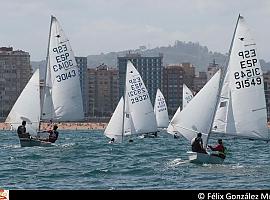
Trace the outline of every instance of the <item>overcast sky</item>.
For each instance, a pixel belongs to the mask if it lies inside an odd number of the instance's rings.
[[[32,61],[45,60],[50,20],[50,15],[54,15],[59,21],[65,33],[69,39],[76,56],[84,56],[138,48],[140,46],[144,45],[148,48],[153,48],[159,46],[166,46],[174,44],[175,40],[197,42],[213,51],[224,53],[228,51],[236,21],[239,13],[245,17],[250,28],[257,43],[258,53],[260,58],[270,61],[270,0],[0,0],[0,21],[1,26],[0,37],[1,46],[11,46],[15,49],[20,49],[30,53]]]

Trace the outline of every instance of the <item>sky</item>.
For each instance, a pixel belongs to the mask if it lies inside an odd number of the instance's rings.
[[[19,49],[29,52],[31,61],[36,61],[45,60],[47,50],[50,20],[50,16],[53,15],[57,18],[70,42],[73,50],[76,56],[85,56],[134,49],[144,46],[148,48],[153,48],[163,46],[173,45],[176,40],[188,42],[199,42],[202,46],[207,46],[209,50],[216,52],[224,53],[228,52],[236,22],[239,13],[244,16],[251,30],[251,32],[257,44],[258,57],[270,62],[270,0],[22,0],[0,0],[1,9],[0,16],[0,23],[1,27],[0,36],[0,46],[11,46],[15,50]]]

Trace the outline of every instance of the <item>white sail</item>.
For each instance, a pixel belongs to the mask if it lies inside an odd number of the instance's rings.
[[[227,120],[230,120],[230,118],[228,118],[229,106],[231,106],[230,92],[229,87],[229,75],[228,70],[227,72],[225,75],[225,76],[222,87],[219,101],[219,105],[217,109],[213,125],[213,131],[220,132],[226,132],[227,128],[229,125]],[[232,109],[229,110],[232,111]],[[235,123],[233,122],[232,122],[233,124]],[[229,66],[228,69],[229,71]]]
[[[183,97],[182,104],[182,108],[186,107],[187,104],[191,101],[193,97],[193,93],[192,92],[184,83],[183,86]]]
[[[235,133],[231,132],[226,133],[231,134],[241,137],[264,139],[269,139],[267,124],[267,118],[265,97],[264,90],[263,74],[257,54],[256,44],[243,17],[239,16],[238,24],[233,42],[228,68],[229,78],[229,85],[231,96],[231,100],[232,112],[235,123]]]
[[[176,117],[178,116],[181,111],[180,105],[177,110],[169,123],[169,124],[166,130],[167,132],[168,133],[174,135],[176,132],[177,134],[177,131],[172,124],[172,122],[174,122]]]
[[[157,124],[154,113],[152,104],[151,103],[148,92],[142,79],[139,73],[130,61],[127,62],[126,81],[126,88],[127,100],[134,125],[137,134],[140,134],[152,132],[156,132],[157,130]]]
[[[154,111],[156,118],[158,128],[167,128],[169,123],[169,120],[167,107],[165,99],[160,89],[158,89],[156,95],[154,109]]]
[[[52,84],[51,77],[50,66],[49,57],[47,57],[46,74],[45,83],[44,81],[43,96],[42,112],[41,119],[42,119],[46,121],[52,120],[55,118],[55,114],[52,99]]]
[[[191,101],[194,96],[191,90],[184,84],[183,85],[183,91],[182,104],[182,108],[183,110],[185,106],[186,107],[187,104]],[[177,130],[175,129],[174,128],[171,123],[170,123],[167,129],[167,132],[170,134],[175,135],[173,134],[177,133]],[[171,121],[174,121],[176,116],[178,116],[181,111],[181,110],[180,106],[179,106],[173,117]]]
[[[256,139],[269,139],[267,124],[267,117],[263,79],[263,75],[257,54],[256,44],[243,17],[239,15],[239,17],[233,40],[231,52],[222,90],[220,103],[216,115],[213,128],[213,131],[241,137]]]
[[[128,105],[126,105],[127,102],[125,103],[123,97],[121,97],[115,110],[104,132],[104,135],[112,139],[112,138],[116,139],[114,140],[120,142],[123,140],[123,137],[135,134],[135,130],[131,114],[129,112]],[[125,111],[123,111],[123,110],[125,106]],[[123,115],[124,113],[124,117],[123,119]],[[123,130],[124,128],[124,132]]]
[[[126,99],[128,98],[127,93],[125,93],[125,97],[124,102],[125,100],[125,104],[124,111],[125,109],[124,115],[125,113],[124,120],[124,131],[123,135],[126,136],[136,134],[136,131],[134,125],[132,116],[130,110],[129,101]]]
[[[181,112],[177,113],[173,119],[170,124],[175,130],[184,136],[187,140],[191,141],[196,136],[198,132],[201,132],[204,143],[205,145],[209,133],[211,129],[211,123],[215,113],[215,107],[219,90],[220,70],[206,83],[206,84],[187,105]]]
[[[123,133],[122,128],[123,130],[123,117],[124,111],[123,113],[124,105],[124,101],[123,97],[121,97],[115,110],[104,132],[105,136],[110,137],[108,138],[113,138],[117,141],[121,141],[122,139]]]
[[[51,22],[49,43],[47,63],[48,68],[46,77],[46,81],[52,81],[47,83],[46,84],[47,88],[45,90],[45,94],[48,95],[44,97],[43,110],[43,119],[51,119],[52,117],[56,121],[75,121],[82,120],[84,117],[83,107],[78,68],[71,46],[60,25],[56,18],[52,16]],[[53,105],[53,109],[50,108],[50,106]]]
[[[6,119],[5,123],[9,123],[12,125],[13,129],[17,129],[20,124],[21,126],[21,124],[23,120],[27,122],[26,127],[28,132],[32,135],[36,135],[36,131],[38,130],[40,115],[40,90],[39,77],[40,77],[39,73],[39,69],[37,69],[30,79],[18,98],[12,108],[9,114]]]

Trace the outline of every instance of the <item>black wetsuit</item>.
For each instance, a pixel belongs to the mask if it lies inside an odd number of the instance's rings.
[[[54,143],[58,138],[58,134],[59,134],[57,130],[52,130],[51,132],[50,130],[49,141],[49,142]]]
[[[17,135],[18,133],[19,138],[30,138],[30,137],[29,133],[26,133],[26,127],[22,125],[20,125],[17,130]]]
[[[206,153],[206,151],[202,148],[203,144],[202,138],[198,137],[196,137],[192,144],[192,150],[193,152]]]

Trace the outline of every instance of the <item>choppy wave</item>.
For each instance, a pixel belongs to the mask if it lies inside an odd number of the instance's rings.
[[[199,165],[190,163],[186,153],[190,147],[188,142],[183,139],[177,140],[170,135],[163,132],[156,138],[134,138],[134,143],[120,143],[108,144],[108,140],[101,131],[61,132],[58,141],[50,147],[37,147],[21,148],[16,135],[1,131],[1,135],[4,139],[0,141],[0,156],[1,162],[0,175],[1,187],[8,189],[104,189],[108,190],[129,189],[241,189],[268,189],[270,186],[270,174],[269,157],[270,149],[269,145],[259,141],[239,140],[232,138],[224,138],[225,145],[229,148],[229,153],[225,161],[222,165],[213,165],[209,164]],[[210,139],[210,143],[215,143],[217,138]]]

